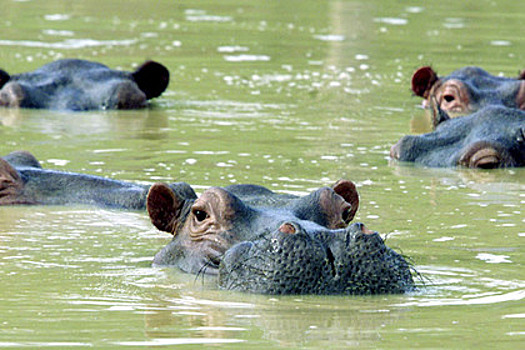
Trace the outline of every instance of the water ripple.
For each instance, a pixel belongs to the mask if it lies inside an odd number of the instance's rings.
[[[89,47],[108,46],[129,46],[134,44],[138,41],[134,39],[122,40],[105,40],[83,39],[67,39],[61,42],[47,42],[24,40],[0,40],[0,46],[18,46],[40,48],[63,49],[80,49]]]

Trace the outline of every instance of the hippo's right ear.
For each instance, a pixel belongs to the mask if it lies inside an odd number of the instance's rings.
[[[425,98],[428,98],[429,92],[432,87],[439,79],[436,72],[429,66],[425,66],[420,68],[413,74],[411,83],[412,89],[415,95]]]
[[[352,181],[341,179],[332,186],[333,190],[339,195],[348,203],[352,206],[349,211],[348,211],[343,219],[348,224],[354,217],[358,209],[359,205],[359,195],[355,185]]]
[[[145,94],[148,100],[160,96],[166,89],[169,83],[170,75],[169,70],[163,65],[154,61],[147,61],[140,66],[136,71],[132,73],[134,80],[138,86]]]
[[[0,69],[0,88],[2,88],[10,79],[11,78],[9,74],[3,70]]]
[[[161,183],[155,183],[149,190],[146,201],[147,210],[153,225],[159,229],[159,230],[175,234],[181,211],[184,203],[184,199],[178,197],[174,191],[167,185],[162,183]]]

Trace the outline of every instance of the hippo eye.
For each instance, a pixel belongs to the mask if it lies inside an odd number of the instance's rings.
[[[208,218],[208,215],[206,211],[199,209],[193,209],[192,212],[195,217],[199,223],[200,222],[201,222]]]
[[[443,96],[443,99],[447,102],[451,102],[455,100],[455,97],[452,95],[447,95]]]

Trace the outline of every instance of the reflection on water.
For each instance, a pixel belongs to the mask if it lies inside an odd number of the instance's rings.
[[[136,40],[112,40],[102,41],[90,39],[67,39],[61,42],[52,42],[30,41],[24,40],[20,41],[4,40],[0,40],[0,46],[10,46],[25,47],[40,48],[63,49],[76,49],[92,47],[103,46],[117,46],[121,45],[128,46],[136,43]]]
[[[405,134],[430,131],[429,117],[409,91],[411,73],[419,66],[432,64],[446,72],[471,63],[508,76],[515,74],[524,55],[515,34],[523,27],[523,3],[478,1],[475,6],[453,1],[419,4],[344,1],[220,2],[159,1],[155,4],[132,0],[124,8],[121,2],[0,1],[3,11],[0,59],[5,70],[16,73],[31,70],[54,59],[72,55],[128,70],[150,58],[169,66],[172,76],[168,91],[145,110],[74,113],[28,110],[0,109],[1,155],[20,148],[34,152],[44,167],[88,173],[141,183],[187,181],[199,192],[211,186],[244,183],[262,184],[276,191],[303,195],[345,177],[356,182],[361,195],[361,206],[356,219],[385,236],[389,245],[409,257],[422,277],[417,291],[406,295],[344,297],[334,296],[272,296],[239,294],[217,289],[214,280],[149,266],[153,256],[171,237],[154,229],[145,213],[112,211],[83,207],[0,207],[0,313],[2,317],[0,347],[106,348],[196,346],[209,345],[230,348],[440,348],[519,347],[523,341],[523,255],[525,187],[523,169],[480,171],[464,169],[430,169],[388,161],[389,147]]]

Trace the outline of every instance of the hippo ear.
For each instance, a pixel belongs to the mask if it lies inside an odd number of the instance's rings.
[[[0,69],[0,88],[2,88],[10,79],[11,78],[9,74],[3,70]]]
[[[24,187],[24,183],[22,179],[19,174],[14,167],[9,164],[6,160],[0,158],[0,205],[34,204],[37,203],[24,195],[23,191]]]
[[[154,61],[147,61],[140,66],[132,75],[139,88],[145,93],[147,99],[151,99],[160,96],[166,89],[169,83],[170,74],[167,68],[161,64]]]
[[[427,98],[430,90],[435,83],[439,79],[436,72],[429,66],[425,66],[420,68],[413,74],[412,79],[412,91],[418,96],[425,98]]]
[[[342,197],[352,206],[345,215],[343,219],[348,224],[354,217],[358,209],[359,205],[359,196],[358,192],[354,183],[350,181],[341,179],[332,187],[335,192]]]
[[[521,71],[517,79],[520,80],[525,80],[525,69]]]
[[[156,227],[160,230],[174,234],[180,217],[181,210],[183,206],[184,200],[178,197],[174,191],[167,185],[162,183],[157,183],[152,185],[148,193],[146,201],[146,207],[152,223]]]

